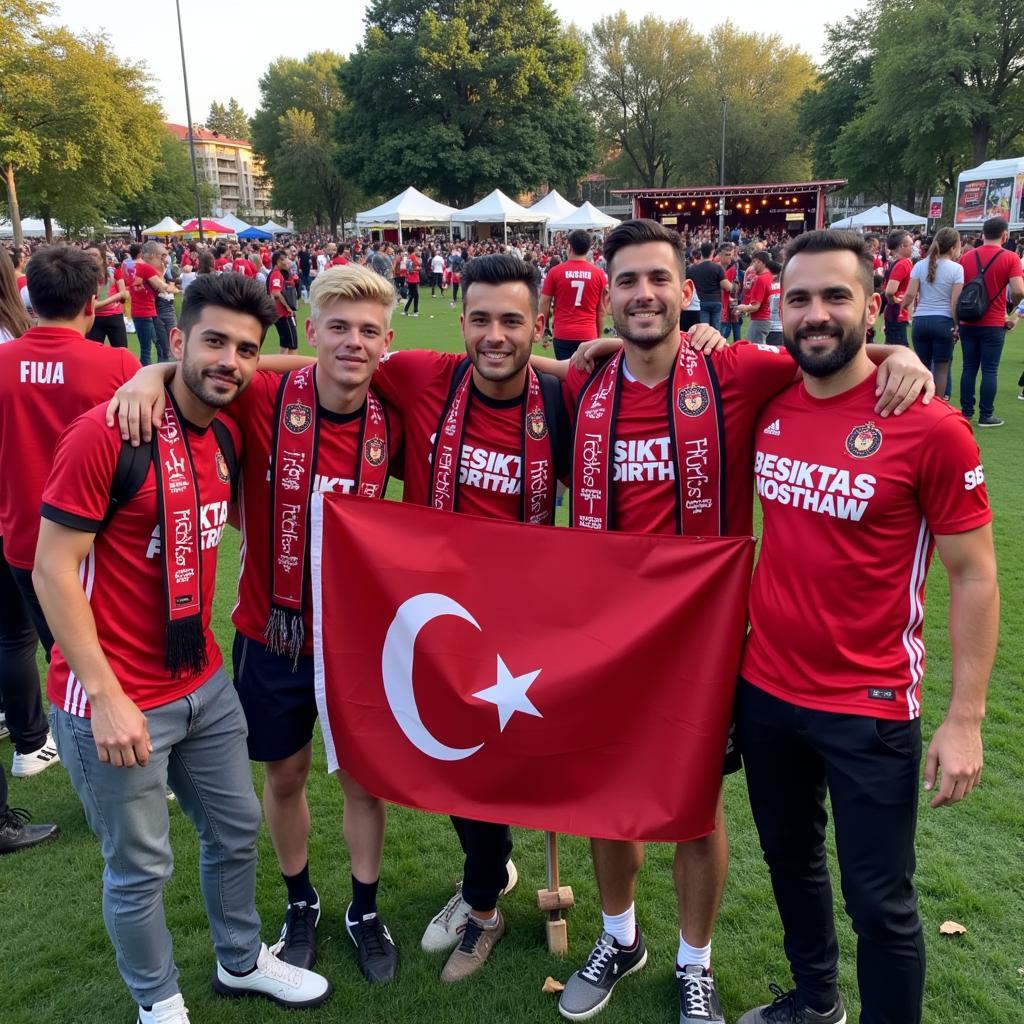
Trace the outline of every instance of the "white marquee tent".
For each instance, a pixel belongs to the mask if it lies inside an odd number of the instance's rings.
[[[891,222],[893,226],[906,227],[927,227],[927,222],[926,218],[915,215],[896,206],[879,205],[861,213],[833,222],[831,228],[856,228],[864,229],[873,227],[880,228],[888,227],[890,223],[889,212],[891,208]]]
[[[576,212],[578,208],[567,200],[556,190],[552,190],[545,196],[530,207],[531,211],[538,215],[546,215],[550,220],[563,219]],[[546,227],[545,232],[545,240],[547,231]]]
[[[236,235],[241,232],[248,229],[251,225],[233,214],[229,213],[226,215],[216,218],[217,222],[223,226],[232,229]]]
[[[508,231],[508,224],[525,223],[547,223],[548,215],[522,206],[510,198],[499,189],[495,190],[477,203],[454,214],[453,220],[460,223],[503,223],[506,242]]]
[[[388,225],[397,226],[399,237],[399,242],[403,242],[403,227],[430,225],[448,225],[450,232],[453,218],[458,211],[454,208],[433,200],[415,188],[411,186],[387,202],[367,211],[357,213],[356,222],[358,226],[365,227]]]
[[[282,226],[278,224],[271,219],[264,224],[257,226],[262,230],[267,232],[273,235],[290,233],[290,229]]]
[[[159,223],[142,231],[142,235],[163,236],[175,235],[183,233],[183,227],[169,216],[165,216]]]
[[[616,227],[620,223],[617,219],[602,212],[588,201],[583,204],[576,212],[567,217],[549,221],[547,226],[549,231],[571,231],[575,229],[593,230],[598,229],[606,229]]]

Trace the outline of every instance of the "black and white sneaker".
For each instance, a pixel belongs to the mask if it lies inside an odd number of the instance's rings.
[[[768,987],[775,997],[774,1002],[750,1010],[740,1018],[737,1024],[846,1024],[847,1018],[842,998],[838,998],[834,1008],[822,1014],[800,1003],[795,989],[784,992],[777,984],[772,984]]]
[[[614,986],[623,978],[641,969],[647,961],[647,950],[638,926],[634,945],[628,948],[620,946],[612,936],[606,933],[601,935],[591,953],[585,966],[570,977],[560,997],[558,1008],[564,1018],[575,1021],[586,1020],[598,1014],[609,1002]]]
[[[388,929],[381,920],[377,913],[365,915],[360,921],[353,922],[350,917],[351,905],[350,903],[345,916],[346,930],[356,947],[358,965],[366,980],[373,984],[389,982],[396,976],[398,967],[398,951]]]
[[[677,970],[677,979],[680,1007],[680,1024],[724,1024],[724,1018],[711,970],[698,965],[687,965],[681,971]]]
[[[312,968],[316,960],[316,943],[315,930],[319,922],[321,913],[319,895],[316,893],[316,902],[311,904],[305,901],[288,903],[284,922],[278,942],[272,947],[271,952],[284,963],[307,970]]]

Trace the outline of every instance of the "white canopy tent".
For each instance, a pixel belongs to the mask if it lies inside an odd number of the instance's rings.
[[[247,230],[251,225],[233,214],[229,213],[226,215],[216,218],[217,222],[225,227],[231,228],[236,235],[242,231]]]
[[[142,234],[156,236],[169,236],[183,233],[183,227],[172,218],[170,216],[166,216],[159,222],[151,227],[143,230]]]
[[[551,221],[565,218],[576,212],[578,208],[567,200],[556,190],[552,190],[528,209],[538,215],[546,215]],[[547,238],[547,232],[550,228],[550,222],[545,227],[545,241]]]
[[[548,215],[521,206],[498,189],[494,191],[474,205],[455,213],[453,220],[460,223],[501,223],[504,227],[504,235],[507,243],[508,223],[547,223]]]
[[[257,226],[262,230],[267,232],[273,235],[290,233],[290,229],[282,226],[278,224],[271,219],[264,224]]]
[[[434,200],[411,186],[387,202],[367,211],[357,213],[356,222],[359,227],[384,226],[397,226],[400,244],[403,240],[403,227],[430,225],[448,225],[450,234],[453,217],[458,211],[454,208]]]
[[[863,229],[874,227],[888,227],[890,223],[894,226],[905,227],[927,227],[927,222],[926,218],[915,215],[894,205],[879,205],[861,213],[833,222],[830,228]],[[890,209],[892,215],[890,221]]]
[[[604,213],[587,201],[574,213],[567,217],[556,220],[549,221],[547,226],[549,231],[571,231],[576,229],[593,230],[601,230],[616,227],[620,222],[615,218]]]
[[[40,238],[45,237],[45,225],[42,219],[22,219],[21,224],[23,238]],[[0,221],[0,237],[9,238],[14,236],[13,224],[9,221]],[[64,228],[54,220],[52,226],[54,237],[64,235]]]

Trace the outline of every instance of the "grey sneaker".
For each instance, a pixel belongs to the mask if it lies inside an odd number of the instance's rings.
[[[819,1013],[800,1003],[795,989],[785,992],[776,984],[772,984],[768,987],[775,997],[774,1002],[750,1010],[741,1017],[736,1024],[846,1024],[847,1017],[842,999],[839,997],[834,1007],[825,1013]]]
[[[716,988],[712,971],[699,965],[687,965],[680,972],[677,968],[677,979],[680,1007],[680,1024],[724,1024],[724,1018]]]
[[[984,417],[980,417],[977,425],[982,428],[993,427],[999,427],[1003,426],[1005,421],[1001,418],[994,415]]]
[[[647,950],[638,926],[634,946],[628,949],[620,946],[612,936],[606,933],[601,935],[591,953],[585,966],[570,977],[560,997],[558,1007],[560,1014],[570,1021],[584,1021],[596,1015],[609,1003],[614,986],[623,978],[643,968],[647,960]]]

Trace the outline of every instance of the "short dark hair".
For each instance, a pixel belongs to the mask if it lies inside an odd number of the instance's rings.
[[[1004,233],[1008,233],[1009,227],[1008,221],[1005,218],[996,216],[988,219],[984,222],[982,230],[983,236],[986,241],[999,241]]]
[[[767,269],[771,261],[770,251],[762,249],[751,253],[750,260],[752,264],[755,260],[761,262]]]
[[[836,229],[824,229],[805,232],[792,239],[787,246],[782,273],[784,278],[786,268],[795,256],[801,253],[815,253],[845,251],[852,252],[858,259],[858,276],[867,296],[874,292],[874,261],[868,244],[862,235],[855,231]]]
[[[541,276],[537,266],[512,255],[499,253],[475,257],[466,263],[461,272],[461,280],[464,309],[466,304],[470,286],[475,283],[484,283],[494,285],[521,282],[527,285],[530,293],[531,306],[535,315],[539,308],[539,299]]]
[[[675,253],[681,276],[685,270],[686,260],[685,245],[678,232],[668,228],[656,221],[648,219],[632,219],[623,222],[609,233],[604,242],[603,255],[609,272],[615,255],[621,249],[631,246],[653,242],[664,242],[670,245]]]
[[[40,317],[50,320],[69,321],[80,315],[91,297],[95,297],[99,281],[96,260],[90,252],[63,246],[50,245],[41,247],[34,252],[26,267],[27,284],[32,307]]]
[[[901,245],[906,237],[911,237],[910,232],[904,229],[895,229],[887,235],[886,244],[887,250],[893,251]]]
[[[570,249],[574,254],[581,255],[585,255],[589,252],[593,245],[593,240],[589,232],[583,229],[575,229],[567,235],[567,241]]]
[[[714,247],[713,243],[709,241],[705,241],[700,246],[701,257],[704,259],[709,259],[714,251]]]
[[[189,286],[184,293],[179,321],[179,327],[186,336],[208,306],[216,307],[253,316],[261,325],[261,341],[265,336],[267,329],[278,320],[278,314],[275,303],[259,282],[239,274],[227,274],[219,276],[211,274],[200,274]]]
[[[129,257],[134,260],[138,257],[141,252],[142,248],[141,244],[137,243],[131,243],[129,246]]]

